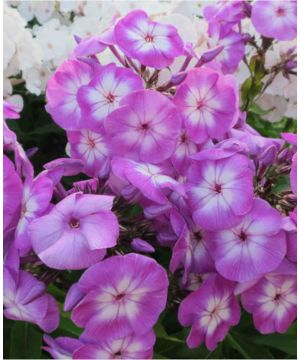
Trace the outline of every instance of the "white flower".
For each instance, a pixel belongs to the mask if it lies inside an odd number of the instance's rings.
[[[282,96],[266,94],[263,94],[256,102],[263,110],[268,111],[269,111],[267,114],[262,116],[262,118],[270,122],[277,122],[281,120],[287,110],[287,103],[286,99]]]
[[[36,95],[40,95],[43,91],[44,92],[48,81],[52,73],[49,68],[48,66],[42,66],[39,68],[35,67],[27,70],[23,72],[23,77],[26,82],[26,88],[32,93]]]
[[[46,23],[39,27],[35,29],[36,40],[40,45],[42,49],[43,53],[43,57],[44,61],[53,61],[53,65],[57,65],[66,58],[72,49],[75,44],[70,33],[69,29],[65,26],[61,26],[57,19],[51,19]]]

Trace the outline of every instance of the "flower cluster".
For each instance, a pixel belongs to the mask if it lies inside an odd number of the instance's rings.
[[[176,310],[181,327],[191,327],[186,344],[191,348],[204,344],[212,352],[233,327],[240,322],[242,308],[252,315],[254,326],[261,334],[285,333],[296,317],[296,139],[293,133],[282,133],[280,138],[265,138],[246,122],[257,80],[261,91],[280,74],[289,80],[294,74],[294,50],[288,51],[270,71],[265,68],[266,55],[273,42],[295,39],[296,1],[249,2],[242,1],[218,2],[203,8],[208,34],[205,47],[189,40],[177,26],[150,17],[145,11],[136,9],[116,19],[99,34],[76,38],[77,45],[49,79],[46,91],[46,109],[56,124],[66,131],[68,156],[45,164],[42,172],[35,176],[29,152],[25,152],[9,126],[10,119],[18,118],[19,108],[6,102],[4,108],[4,196],[4,222],[5,270],[4,274],[5,316],[10,319],[32,322],[48,333],[58,328],[59,312],[55,298],[46,291],[49,283],[64,284],[61,280],[65,270],[80,270],[80,276],[65,288],[64,312],[71,312],[71,320],[83,330],[79,339],[44,335],[45,349],[55,358],[152,358],[155,339],[154,326],[167,305]],[[236,73],[243,59],[251,72],[240,94]],[[249,20],[262,37],[260,44],[248,33],[242,32],[241,22]],[[290,177],[290,187],[274,191],[278,176]],[[38,6],[28,18],[49,19]],[[169,253],[167,266],[156,255],[162,247]],[[247,59],[247,47],[252,47],[257,51],[250,65]],[[82,174],[81,180],[66,186],[65,178]],[[106,64],[104,52],[110,52],[112,61]]]

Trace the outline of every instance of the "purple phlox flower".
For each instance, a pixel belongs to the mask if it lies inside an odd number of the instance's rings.
[[[284,143],[283,139],[279,139],[267,138],[262,136],[251,128],[247,127],[244,129],[231,129],[230,133],[233,138],[238,140],[243,143],[247,146],[249,155],[258,156],[262,154],[266,149],[274,145],[277,153]]]
[[[282,227],[286,234],[287,244],[287,252],[286,257],[291,261],[296,263],[297,261],[297,229],[296,218],[294,219],[291,215],[282,219]]]
[[[49,179],[45,173],[42,173],[34,179],[27,178],[25,182],[23,188],[23,194],[21,206],[21,212],[19,221],[16,229],[15,236],[15,246],[23,252],[26,252],[30,250],[32,246],[30,239],[28,235],[28,227],[31,222],[35,219],[42,215],[48,210],[53,193],[53,182]]]
[[[68,140],[70,147],[70,153],[73,159],[81,159],[84,164],[83,172],[89,176],[96,177],[105,177],[108,175],[110,167],[110,152],[108,146],[107,141],[102,131],[96,132],[86,129],[72,132],[67,132]]]
[[[77,326],[85,327],[83,337],[91,337],[97,333],[105,333],[107,338],[114,337],[118,338],[123,337],[132,333],[139,334],[146,334],[156,322],[160,314],[165,307],[167,298],[168,280],[166,272],[155,260],[145,256],[137,254],[128,254],[124,256],[115,256],[108,258],[101,262],[90,267],[82,276],[79,281],[79,287],[86,295],[80,303],[73,309],[71,317]]]
[[[284,333],[286,332],[291,324],[296,318],[296,303],[297,299],[296,284],[296,276],[286,275],[279,275],[277,274],[264,277],[254,286],[242,293],[242,304],[246,311],[252,313],[254,324],[257,330],[263,334],[267,334],[275,332]]]
[[[208,251],[207,246],[205,243],[205,239],[199,230],[195,229],[193,232],[183,218],[177,211],[173,210],[170,215],[170,220],[173,228],[178,238],[172,250],[172,257],[170,263],[170,270],[173,272],[181,266],[185,267],[182,281],[184,285],[187,281],[190,272],[200,275],[205,273],[214,271],[214,263]]]
[[[43,339],[46,344],[47,345],[42,347],[43,350],[48,352],[55,359],[72,359],[73,353],[79,348],[83,345],[81,341],[77,339],[69,337],[58,337],[54,339],[52,338],[48,335],[44,335]]]
[[[23,185],[21,180],[16,171],[13,163],[8,157],[4,155],[3,158],[3,221],[4,231],[8,229],[15,215],[19,216],[21,205]]]
[[[279,212],[262,199],[255,199],[252,209],[245,215],[240,223],[234,227],[224,230],[220,230],[214,233],[206,233],[207,244],[210,252],[215,261],[215,265],[218,272],[226,278],[234,281],[247,282],[255,279],[275,269],[281,262],[286,254],[286,240],[284,232],[281,229],[281,216]]]
[[[297,134],[291,133],[281,133],[281,136],[285,141],[294,146],[297,147]]]
[[[159,93],[152,90],[140,90],[131,93],[122,99],[120,103],[120,107],[112,113],[106,120],[104,124],[107,132],[110,137],[111,150],[114,154],[131,158],[135,160],[153,163],[159,163],[169,158],[173,153],[180,134],[181,126],[181,118],[179,112],[171,101],[166,97]]]
[[[180,304],[178,316],[179,322],[184,326],[192,326],[191,330],[187,339],[187,343],[190,348],[195,348],[204,342],[207,348],[212,351],[216,348],[218,343],[224,339],[228,332],[231,326],[238,324],[240,317],[240,309],[237,300],[233,295],[234,283],[224,279],[218,275],[212,275],[207,277],[199,289],[188,295]]]
[[[294,194],[297,196],[297,154],[296,152],[293,156],[292,161],[290,175],[290,182],[291,188]]]
[[[3,118],[6,119],[16,119],[20,118],[20,112],[22,111],[22,107],[19,106],[15,104],[10,103],[7,101],[3,100]]]
[[[48,214],[38,218],[31,223],[29,227],[29,236],[34,250],[39,257],[47,266],[57,269],[83,269],[101,260],[105,254],[105,249],[115,246],[119,233],[119,228],[117,219],[111,210],[114,196],[75,193],[68,196],[58,203]]]
[[[210,32],[209,46],[213,48],[217,46],[223,46],[223,49],[217,57],[213,60],[220,65],[222,72],[226,74],[235,72],[240,62],[243,58],[245,54],[245,40],[243,34],[237,32],[230,29],[230,27],[222,26],[218,23],[214,22],[210,24],[209,34]]]
[[[163,214],[168,214],[171,209],[173,208],[173,204],[171,203],[172,193],[170,196],[170,202],[163,204],[156,204],[158,203],[152,201],[145,197],[141,196],[139,202],[143,209],[144,215],[147,219],[154,219],[159,216]]]
[[[118,21],[115,27],[114,33],[116,42],[122,51],[129,57],[138,60],[141,64],[159,69],[169,66],[177,56],[183,55],[184,49],[184,45],[182,40],[179,35],[177,30],[174,26],[162,24],[152,21],[144,11],[140,10],[134,10],[129,13]]]
[[[45,285],[36,279],[32,274],[25,271],[14,272],[9,267],[5,267],[4,272],[4,296],[3,301],[5,309],[4,312],[4,316],[12,320],[24,321],[36,324],[46,332],[51,332],[55,330],[59,323],[59,312],[57,303],[53,297],[45,293]]]
[[[69,289],[64,302],[64,311],[70,311],[82,300],[85,295],[85,291],[84,293],[80,288],[79,283],[74,283]]]
[[[136,187],[132,185],[125,179],[121,173],[119,173],[118,177],[117,174],[116,176],[112,170],[109,175],[109,177],[106,183],[106,186],[111,190],[113,194],[118,195],[120,195],[130,203],[136,203],[140,201],[141,196],[140,192]]]
[[[74,49],[72,54],[71,55],[71,59],[73,56],[76,57],[91,56],[102,52],[107,48],[107,44],[105,44],[102,40],[101,34],[100,36],[90,36],[86,38],[82,39],[76,36],[76,41],[78,41],[77,45]]]
[[[218,1],[212,5],[204,6],[203,13],[204,17],[209,23],[214,22],[218,22],[223,26],[227,26],[231,27],[237,24],[246,16],[245,11],[245,5],[246,1],[225,1],[221,0],[223,1]]]
[[[188,173],[189,200],[193,211],[193,219],[196,225],[204,229],[213,230],[229,228],[239,223],[244,215],[250,210],[253,204],[253,174],[249,167],[250,162],[246,156],[239,154],[234,154],[230,156],[221,149],[212,149],[211,153],[206,150],[200,160],[193,161]]]
[[[8,151],[13,151],[15,147],[17,140],[16,134],[11,130],[10,130],[5,121],[3,121],[3,150]]]
[[[237,120],[238,114],[238,94],[235,79],[228,75],[223,75],[209,68],[202,67],[196,69],[190,70],[188,75],[184,82],[177,89],[174,101],[184,117],[188,134],[195,142],[200,143],[207,141],[210,137],[215,138],[220,138],[234,125]]]
[[[79,100],[78,93],[81,87],[88,84],[92,78],[93,68],[89,65],[81,61],[73,60],[68,60],[58,67],[58,68],[48,82],[46,93],[47,102],[46,109],[50,114],[55,122],[61,127],[66,130],[75,130],[86,127],[86,122],[82,115],[80,106],[78,102]]]
[[[297,269],[296,264],[290,261],[286,258],[284,258],[277,268],[266,274],[265,277],[273,276],[284,275],[296,276],[297,272]],[[252,287],[260,281],[263,277],[264,276],[260,276],[255,279],[247,282],[240,283],[236,283],[236,285],[234,291],[235,296],[237,296],[241,294]]]
[[[130,244],[131,248],[135,251],[145,253],[153,253],[155,252],[155,248],[150,244],[146,241],[142,239],[138,238],[134,238]]]
[[[171,158],[171,161],[174,167],[178,173],[183,174],[185,174],[190,164],[190,156],[200,150],[199,145],[196,144],[191,138],[188,134],[186,129],[184,128],[183,128],[180,135],[179,136],[176,144],[175,149]]]
[[[77,175],[81,172],[82,172],[84,165],[82,160],[78,159],[63,158],[59,158],[44,164],[44,168],[45,168],[47,172],[47,176],[51,179],[54,185],[57,185],[60,181],[63,176],[72,176]]]
[[[185,192],[184,186],[169,176],[164,174],[164,169],[163,167],[147,163],[141,163],[126,159],[117,157],[112,159],[112,170],[120,179],[124,178],[141,192],[143,196],[159,204],[165,204],[169,202],[167,196],[172,190],[184,196]]]
[[[297,32],[297,2],[292,0],[288,1],[255,1],[252,7],[252,11],[251,18],[253,24],[256,30],[262,35],[269,38],[274,38],[278,40],[292,40],[296,38]]]
[[[93,193],[97,193],[100,183],[98,178],[93,178],[87,180],[77,181],[73,183],[73,188],[74,192]]]
[[[84,341],[92,343],[83,344],[83,346],[75,351],[73,357],[75,359],[152,359],[153,353],[153,347],[156,339],[153,330],[141,335],[133,333],[120,336],[113,334],[108,338],[106,336],[100,337],[87,338],[83,337]]]
[[[112,63],[104,66],[95,66],[93,69],[93,75],[90,82],[86,85],[82,87],[78,93],[78,99],[86,124],[94,130],[101,128],[106,117],[114,110],[118,107],[122,98],[135,90],[142,89],[143,85],[142,79],[130,69],[118,67]]]

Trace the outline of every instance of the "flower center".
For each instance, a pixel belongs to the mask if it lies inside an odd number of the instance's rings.
[[[276,14],[280,17],[285,16],[285,9],[281,7],[278,7],[276,11]]]
[[[274,298],[274,301],[279,301],[281,298],[281,294],[279,293],[277,293]]]
[[[74,229],[77,228],[81,227],[80,226],[80,221],[78,219],[72,218],[71,219],[69,223],[69,226]]]
[[[143,123],[141,126],[141,130],[146,131],[150,129],[148,128],[150,128],[148,123]]]
[[[114,357],[118,358],[122,356],[121,350],[120,350],[112,355],[114,355]]]
[[[198,101],[197,104],[197,109],[199,110],[204,107],[205,103],[203,99],[202,99]]]
[[[214,190],[216,191],[214,192],[221,193],[222,188],[221,185],[217,184],[215,184]]]
[[[243,241],[243,242],[247,240],[247,236],[242,230],[239,236],[240,240]]]
[[[111,93],[109,93],[106,97],[106,98],[108,102],[109,103],[113,103],[115,100],[115,96]]]
[[[188,138],[186,133],[182,133],[181,136],[181,143],[183,143],[187,142]]]
[[[115,296],[115,300],[119,301],[120,300],[124,298],[125,296],[125,294],[123,293],[121,293]]]
[[[201,231],[196,231],[198,232],[194,232],[194,238],[198,241],[202,240],[202,235]]]
[[[154,37],[152,35],[148,34],[147,34],[144,39],[145,39],[145,41],[149,43],[154,41]]]

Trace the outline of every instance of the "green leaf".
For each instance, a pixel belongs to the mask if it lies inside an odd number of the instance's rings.
[[[274,348],[282,351],[290,355],[296,355],[297,353],[297,339],[295,335],[279,334],[272,334],[270,335],[258,336],[252,339],[256,344],[260,344]]]
[[[35,326],[25,322],[15,321],[11,330],[10,343],[10,354],[9,358],[14,359],[40,359],[41,357],[42,336],[42,332],[38,330]]]
[[[272,354],[268,349],[261,345],[255,344],[252,338],[247,337],[233,331],[231,331],[227,336],[226,340],[228,341],[230,345],[240,353],[243,357],[244,358],[253,359],[269,359],[274,358]]]

